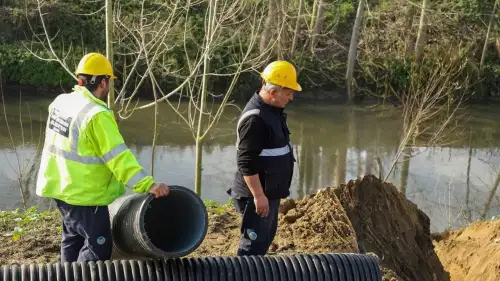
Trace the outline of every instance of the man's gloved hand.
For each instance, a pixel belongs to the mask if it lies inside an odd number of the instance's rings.
[[[156,198],[162,197],[163,196],[167,196],[169,193],[169,188],[167,184],[163,183],[154,183],[151,188],[150,187],[149,193],[154,194]]]

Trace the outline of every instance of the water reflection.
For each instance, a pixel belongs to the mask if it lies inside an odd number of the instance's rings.
[[[500,160],[497,142],[500,138],[493,123],[480,114],[488,113],[490,118],[495,118],[492,112],[483,109],[471,112],[475,117],[467,125],[478,129],[463,143],[459,143],[454,147],[415,147],[407,151],[413,157],[405,157],[406,162],[398,163],[389,179],[431,218],[432,231],[442,230],[448,227],[457,227],[483,216],[487,218],[500,213],[500,198],[497,194],[500,166]],[[356,109],[339,106],[324,106],[317,108],[306,106],[293,106],[288,111],[294,151],[297,159],[292,185],[292,197],[298,198],[329,186],[334,186],[365,174],[386,175],[397,150],[401,129],[397,112]],[[194,188],[195,149],[191,134],[175,115],[164,106],[160,118],[161,123],[156,151],[154,176],[159,180]],[[24,171],[25,178],[22,182],[25,199],[29,205],[39,204],[43,209],[50,207],[50,201],[43,200],[35,195],[36,174],[39,160],[35,142],[17,146],[18,156],[14,152],[9,138],[5,131],[5,120],[0,120],[0,209],[10,209],[22,206],[19,188],[17,162],[18,157],[28,168]],[[235,110],[228,111],[204,146],[203,183],[202,198],[225,202],[229,199],[225,193],[231,184],[236,163],[234,142]],[[133,152],[149,172],[151,165],[151,137],[153,133],[151,127],[153,116],[150,112],[142,111],[120,124],[123,134]],[[15,144],[22,143],[18,126],[12,126]],[[37,132],[44,122],[42,117],[33,123],[33,131]],[[41,102],[37,105],[43,110],[46,104]],[[10,112],[13,121],[19,116]],[[34,165],[26,165],[29,158]]]

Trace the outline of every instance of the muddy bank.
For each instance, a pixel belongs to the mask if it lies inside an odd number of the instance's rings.
[[[375,252],[381,259],[381,267],[386,281],[450,281],[448,271],[452,272],[452,281],[465,280],[460,276],[472,276],[469,271],[462,275],[453,267],[456,262],[455,255],[466,257],[472,254],[476,263],[494,269],[495,262],[486,266],[484,260],[494,256],[494,252],[500,253],[500,249],[492,247],[485,251],[475,251],[486,236],[473,227],[470,235],[465,231],[444,237],[434,245],[429,231],[430,227],[429,218],[412,203],[404,198],[391,183],[384,183],[372,176],[367,176],[360,180],[352,181],[337,188],[330,188],[296,201],[290,199],[283,201],[280,210],[278,232],[269,254],[294,253],[355,252]],[[58,211],[47,212],[40,214],[35,211],[24,213],[0,212],[0,264],[53,262],[59,260],[60,218]],[[207,207],[209,214],[209,229],[205,240],[191,256],[235,256],[239,240],[240,217],[231,205],[211,206]],[[487,225],[491,230],[486,238],[493,242],[500,237],[499,231],[493,226]],[[23,227],[23,233],[19,235],[11,232],[16,227]],[[487,281],[490,276],[479,273],[480,278]],[[471,269],[465,260],[460,265],[464,268]],[[475,244],[463,237],[476,237]],[[433,246],[437,246],[437,255]],[[446,267],[442,267],[441,260]]]
[[[452,281],[457,281],[461,280],[474,281],[500,280],[500,220],[477,222],[465,228],[440,234],[435,239],[434,243],[436,248],[436,252],[441,261],[450,274]]]

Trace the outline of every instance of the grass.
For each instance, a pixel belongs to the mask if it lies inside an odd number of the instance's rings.
[[[23,236],[34,234],[36,234],[32,232],[40,228],[39,227],[47,222],[52,222],[54,219],[59,217],[59,213],[56,211],[50,211],[38,212],[38,206],[34,206],[23,211],[20,211],[20,209],[16,209],[12,211],[0,211],[0,234],[4,237],[10,237],[14,241],[22,240]],[[60,234],[62,231],[62,227],[58,226],[56,229]]]
[[[19,209],[11,211],[0,211],[0,265],[19,263],[36,263],[53,262],[58,259],[62,229],[61,224],[61,216],[57,210],[39,212],[37,205],[23,211]]]
[[[207,209],[207,211],[209,214],[210,215],[220,215],[226,212],[231,208],[232,208],[232,199],[229,199],[226,203],[222,204],[218,204],[218,203],[212,200],[204,200],[204,203]]]

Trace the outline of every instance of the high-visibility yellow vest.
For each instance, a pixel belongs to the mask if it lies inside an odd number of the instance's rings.
[[[59,199],[73,205],[86,206],[106,206],[125,193],[125,185],[139,193],[147,193],[154,182],[152,177],[147,175],[132,153],[125,144],[111,110],[107,108],[106,104],[91,94],[85,87],[75,86],[72,93],[59,95],[50,105],[45,134],[45,142],[37,181],[36,194],[42,197]]]

